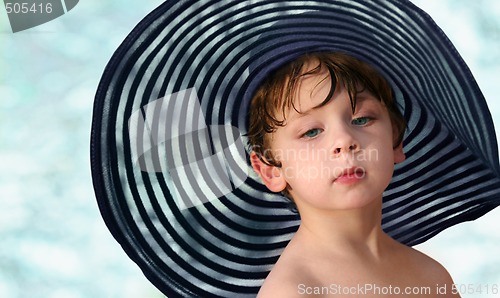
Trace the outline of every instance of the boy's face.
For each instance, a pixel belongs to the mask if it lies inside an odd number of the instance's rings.
[[[327,95],[330,88],[330,81],[326,72],[304,77],[299,84],[295,100],[296,107],[300,113],[291,108],[286,118],[285,126],[279,128],[269,137],[273,158],[281,163],[282,167],[278,168],[266,165],[252,157],[252,164],[271,191],[282,191],[286,186],[300,211],[307,206],[322,209],[344,209],[359,208],[381,197],[383,192],[391,180],[395,163],[405,160],[401,146],[393,148],[394,133],[388,113],[384,105],[369,92],[358,93],[355,114],[352,113],[348,93],[342,88],[337,88],[332,99],[325,106],[317,107]]]

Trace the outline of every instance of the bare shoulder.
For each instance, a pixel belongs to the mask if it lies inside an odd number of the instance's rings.
[[[453,280],[451,276],[444,266],[434,259],[422,252],[410,247],[401,244],[395,249],[393,273],[392,277],[395,279],[395,283],[399,286],[406,287],[419,287],[427,289],[436,297],[445,298],[453,298],[460,297],[458,294],[452,293]],[[444,288],[449,290],[443,292],[437,290]]]
[[[298,297],[297,285],[293,285],[290,281],[284,278],[274,277],[268,276],[259,291],[257,298],[264,298],[287,297]]]
[[[291,297],[289,298],[298,297],[305,297],[301,294],[300,289],[301,285],[312,283],[314,282],[310,267],[307,261],[296,255],[295,252],[291,253],[285,250],[267,277],[258,294],[257,297],[262,298]]]
[[[413,248],[409,248],[410,250],[408,256],[413,263],[418,265],[419,269],[423,274],[431,279],[437,283],[441,282],[442,283],[447,283],[451,284],[453,281],[449,273],[444,266],[434,259],[427,255]]]
[[[259,298],[292,297],[299,297],[298,285],[299,285],[302,279],[306,279],[307,277],[297,273],[302,271],[299,271],[296,264],[291,264],[285,259],[281,259],[276,264],[265,280],[257,296]]]
[[[444,287],[448,289],[451,289],[454,282],[450,274],[444,266],[434,259],[427,255],[413,248],[407,247],[406,252],[405,250],[406,257],[409,263],[408,265],[416,272],[418,272],[418,276],[422,277],[421,283],[435,288],[438,287]],[[439,297],[461,297],[457,294],[453,294],[448,290],[446,294],[440,293]]]

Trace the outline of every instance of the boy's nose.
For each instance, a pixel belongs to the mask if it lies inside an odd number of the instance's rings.
[[[351,145],[343,147],[338,147],[334,146],[332,153],[335,155],[339,155],[343,153],[354,153],[358,151],[359,151],[359,145],[356,143],[352,143]]]
[[[343,154],[350,154],[358,152],[361,148],[359,143],[358,142],[353,136],[352,134],[347,132],[348,131],[343,131],[343,133],[339,134],[337,133],[334,137],[334,143],[331,149],[331,154],[335,157],[337,157]]]

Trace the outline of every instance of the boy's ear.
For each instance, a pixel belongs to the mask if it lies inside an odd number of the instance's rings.
[[[404,161],[406,157],[403,151],[403,142],[401,141],[399,145],[394,148],[394,163],[396,164],[400,163]]]
[[[270,191],[275,192],[279,192],[283,191],[286,187],[287,183],[280,168],[264,163],[253,150],[250,154],[250,158],[251,164],[255,172],[259,175],[263,182]]]

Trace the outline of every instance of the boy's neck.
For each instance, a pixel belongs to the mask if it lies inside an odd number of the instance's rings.
[[[301,212],[301,224],[295,237],[295,241],[299,241],[306,245],[311,245],[311,249],[318,250],[318,253],[351,254],[356,254],[358,257],[363,256],[377,260],[383,259],[383,249],[386,245],[394,243],[391,237],[385,234],[381,227],[381,217],[382,199],[376,200],[373,203],[362,208],[346,210],[324,211]]]

